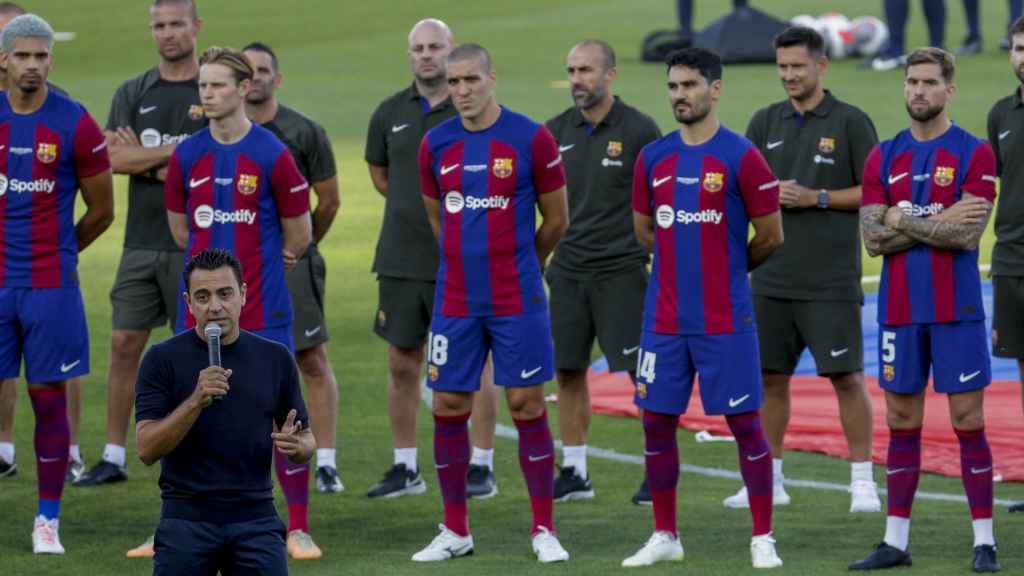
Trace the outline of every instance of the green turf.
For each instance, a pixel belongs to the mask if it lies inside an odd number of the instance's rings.
[[[674,3],[663,0],[524,0],[514,3],[309,1],[290,5],[264,0],[243,2],[202,2],[202,45],[240,45],[259,38],[277,48],[285,77],[281,100],[323,122],[334,141],[342,181],[343,209],[321,249],[329,263],[328,312],[331,358],[340,381],[339,460],[347,491],[337,496],[312,495],[311,530],[327,555],[321,562],[290,564],[295,574],[510,574],[536,569],[528,542],[528,507],[512,441],[497,439],[497,472],[502,495],[470,506],[478,553],[473,558],[434,566],[414,566],[407,558],[434,536],[441,500],[431,471],[427,496],[384,502],[369,501],[361,495],[390,463],[391,446],[385,407],[386,347],[370,332],[377,292],[369,270],[383,203],[370,185],[362,155],[366,122],[377,102],[410,82],[404,52],[407,29],[418,18],[437,15],[448,21],[461,41],[477,40],[491,48],[499,74],[499,97],[504,104],[543,120],[570,104],[566,88],[551,84],[563,79],[564,53],[578,38],[605,37],[619,50],[620,74],[615,91],[672,130],[662,67],[637,63],[639,40],[650,29],[674,26]],[[66,488],[61,535],[69,554],[61,558],[33,558],[29,538],[36,494],[31,442],[33,417],[22,392],[16,422],[20,475],[0,481],[0,574],[142,574],[151,571],[150,561],[127,561],[122,554],[150,534],[158,515],[157,469],[141,466],[129,445],[129,483],[117,487]],[[156,62],[142,2],[95,0],[87,2],[25,2],[61,29],[78,33],[75,42],[58,45],[53,80],[82,100],[102,123],[117,84]],[[559,534],[573,558],[569,564],[543,568],[554,573],[618,574],[620,561],[644,543],[651,530],[650,511],[627,503],[642,474],[640,466],[590,459],[598,500],[555,507]],[[866,554],[882,537],[882,515],[848,515],[846,494],[791,488],[794,504],[776,514],[776,533],[787,574],[843,573],[848,562]],[[684,474],[680,489],[680,527],[689,558],[680,566],[655,567],[647,573],[737,574],[749,572],[747,512],[723,510],[719,501],[739,487],[737,482]],[[103,445],[110,309],[107,296],[119,256],[126,210],[123,181],[119,179],[118,218],[111,230],[82,256],[81,270],[91,329],[92,374],[88,377],[81,443],[89,463],[96,462]],[[1005,55],[993,48],[1005,17],[1003,1],[982,3],[989,51],[961,62],[952,116],[968,129],[982,135],[988,107],[1015,86]],[[913,536],[916,574],[957,574],[969,571],[970,531],[966,505],[918,501]],[[825,80],[838,96],[862,107],[872,116],[882,138],[906,126],[899,73],[862,73],[854,60],[833,64]],[[734,129],[743,130],[752,111],[783,96],[772,66],[735,66],[727,69],[720,116]],[[639,455],[643,438],[636,420],[597,416],[592,425],[590,444]],[[847,465],[822,456],[792,453],[787,458],[787,476],[846,483]],[[1001,558],[1008,573],[1024,568],[1022,519],[998,510],[996,516]],[[735,470],[735,447],[728,444],[694,444],[691,434],[680,432],[683,462]],[[825,4],[852,16],[879,9],[879,2],[756,2],[786,15],[822,11]],[[420,464],[431,470],[431,424],[427,411],[420,411]],[[926,475],[920,484],[923,490],[961,494],[960,480]],[[955,45],[964,32],[959,2],[949,1],[948,43]],[[925,41],[919,3],[912,2],[910,45]],[[1024,499],[1022,486],[999,484],[997,498]],[[699,2],[698,26],[716,16],[710,7],[726,2]],[[880,261],[865,258],[865,274],[877,274]],[[987,262],[992,238],[987,235],[981,259]]]

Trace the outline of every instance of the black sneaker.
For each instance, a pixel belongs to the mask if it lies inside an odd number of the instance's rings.
[[[1013,513],[1020,512],[1024,512],[1024,502],[1019,502],[1014,504],[1009,507],[1009,512]],[[4,476],[2,472],[0,472],[0,476]],[[0,462],[0,466],[2,466],[3,462]]]
[[[583,478],[576,473],[575,467],[561,467],[559,476],[555,479],[554,496],[554,501],[559,502],[594,498],[595,494],[589,478]]]
[[[70,459],[69,462],[66,474],[65,481],[69,483],[73,483],[79,479],[83,474],[85,467],[84,460],[78,460]]]
[[[14,477],[17,473],[17,466],[15,460],[9,463],[1,459],[0,460],[0,478],[7,477]]]
[[[371,487],[365,495],[370,498],[396,498],[404,495],[421,494],[426,491],[426,484],[418,471],[409,471],[404,464],[396,464],[387,471],[381,481]]]
[[[125,468],[104,460],[102,460],[74,481],[72,485],[79,487],[86,487],[126,481],[127,477]]]
[[[335,493],[344,491],[344,487],[337,472],[336,468],[328,466],[317,467],[315,474],[318,492],[325,493]]]
[[[631,498],[631,502],[636,505],[649,506],[653,505],[649,488],[646,477],[645,478],[637,490]]]
[[[882,542],[869,556],[857,562],[850,564],[848,568],[852,571],[884,569],[902,566],[912,566],[912,561],[910,553],[897,548]]]
[[[997,572],[1002,569],[996,558],[997,547],[993,545],[980,545],[974,547],[973,551],[974,555],[973,560],[973,571],[980,573]]]
[[[467,496],[471,498],[482,499],[487,499],[497,495],[498,491],[495,476],[492,469],[486,466],[470,464],[467,475]]]

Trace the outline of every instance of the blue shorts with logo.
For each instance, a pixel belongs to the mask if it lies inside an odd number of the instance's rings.
[[[880,373],[878,382],[884,390],[901,394],[917,394],[927,387],[930,370],[933,374],[935,391],[948,394],[972,391],[986,387],[991,382],[991,368],[987,334],[984,322],[958,322],[952,323],[906,325],[884,325],[880,327],[878,341]]]
[[[26,381],[34,384],[61,381],[89,373],[89,349],[88,330],[82,297],[78,284],[54,288],[0,288],[0,378],[18,378],[22,357],[24,357]]]
[[[528,387],[546,382],[554,377],[554,357],[549,314],[545,312],[510,316],[452,317],[435,313],[428,336],[427,381],[431,389],[448,392],[473,392],[479,389],[480,377],[488,352],[492,353],[495,384],[507,387]]]
[[[760,408],[763,398],[763,387],[760,366],[758,337],[756,332],[708,335],[670,335],[644,331],[641,337],[637,368],[637,388],[635,394],[635,404],[643,409],[658,413],[675,415],[686,414],[693,387],[695,375],[699,375],[701,400],[705,414],[712,415],[745,413]]]

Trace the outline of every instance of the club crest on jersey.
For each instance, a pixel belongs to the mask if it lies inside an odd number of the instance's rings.
[[[885,364],[883,367],[883,377],[886,381],[891,382],[895,379],[895,369],[894,365],[889,364]]]
[[[513,158],[495,158],[492,169],[493,174],[498,178],[507,178],[511,176],[513,172]]]
[[[191,120],[196,121],[201,120],[204,116],[204,108],[200,105],[194,104],[189,107],[188,116]]]
[[[821,137],[818,144],[818,148],[821,153],[828,154],[832,153],[835,149],[835,138]]]
[[[237,187],[240,194],[245,195],[250,195],[256,192],[258,188],[258,175],[240,174]]]
[[[431,363],[428,367],[428,376],[431,382],[436,382],[439,378],[439,368]]]
[[[620,156],[622,152],[622,141],[609,141],[607,146],[606,153],[608,157],[615,158]]]
[[[640,399],[645,399],[647,396],[647,387],[646,383],[641,382],[637,382],[636,388],[637,392],[637,397]]]
[[[51,163],[57,159],[57,143],[47,143],[41,142],[38,146],[36,154],[39,161],[45,163]]]
[[[955,173],[955,168],[950,166],[944,166],[942,167],[936,167],[934,175],[934,181],[936,185],[944,187],[949,185],[954,181]]]
[[[709,172],[704,175],[703,186],[706,191],[710,193],[717,193],[722,189],[724,182],[724,174],[717,172]]]

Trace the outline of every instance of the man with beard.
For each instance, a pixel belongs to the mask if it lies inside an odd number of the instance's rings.
[[[983,395],[991,377],[978,266],[978,247],[995,199],[996,160],[990,145],[950,122],[947,105],[955,92],[953,56],[940,48],[921,48],[909,55],[905,70],[904,95],[911,126],[872,149],[865,167],[860,218],[865,247],[871,256],[884,255],[878,304],[880,385],[885,391],[890,439],[886,464],[888,514],[884,539],[868,557],[850,565],[850,570],[870,570],[910,565],[909,540],[911,510],[920,475],[922,426],[930,368],[936,392],[948,394],[950,418],[960,445],[961,472],[974,531],[974,572],[998,572],[992,517],[993,495],[993,460],[984,430]]]
[[[774,40],[778,73],[789,98],[757,111],[749,123],[746,136],[757,146],[780,181],[780,199],[786,243],[751,275],[765,393],[763,422],[772,447],[774,506],[786,505],[791,501],[783,486],[783,442],[790,414],[789,382],[804,349],[810,347],[819,375],[829,379],[837,397],[851,459],[850,512],[878,512],[881,506],[872,474],[871,451],[872,409],[863,378],[863,350],[861,326],[861,255],[857,211],[859,207],[864,160],[878,140],[872,122],[861,110],[837,99],[820,81],[828,66],[822,37],[811,28],[795,27],[783,31]],[[750,505],[744,489],[724,500],[725,507],[744,508]]]
[[[586,438],[591,416],[587,377],[591,351],[596,336],[612,371],[628,371],[634,381],[646,282],[648,254],[638,243],[632,228],[630,181],[635,160],[641,148],[662,135],[654,120],[612,95],[611,86],[617,75],[614,50],[603,40],[583,40],[569,51],[566,68],[575,105],[545,123],[558,142],[565,167],[571,227],[556,248],[546,275],[550,290],[552,327],[558,380],[559,420],[563,457],[561,470],[555,484],[555,501],[566,501],[594,497],[594,490],[587,470]],[[637,503],[650,503],[645,484],[632,499]]]
[[[1014,93],[998,101],[989,112],[987,126],[988,138],[995,152],[1001,192],[995,219],[996,242],[992,256],[992,280],[994,296],[992,344],[993,356],[1017,359],[1020,379],[1024,380],[1024,171],[1014,155],[1024,129],[1024,88],[1018,86]],[[1011,45],[1010,62],[1019,81],[1024,85],[1024,18],[1018,18],[1011,27],[1009,34]],[[1011,507],[1012,512],[1024,512],[1024,503],[1018,503]]]
[[[653,504],[655,531],[643,547],[621,563],[626,568],[682,559],[685,554],[677,532],[676,501],[680,461],[677,440],[678,419],[686,411],[697,374],[704,413],[724,415],[738,445],[740,471],[749,494],[753,523],[750,549],[753,568],[781,567],[772,535],[772,473],[770,449],[758,412],[763,397],[755,318],[747,275],[784,242],[779,207],[779,182],[756,147],[749,140],[721,125],[716,112],[722,89],[722,63],[717,53],[693,47],[673,52],[667,57],[668,95],[680,129],[644,147],[637,159],[633,177],[634,226],[640,243],[653,252],[652,279],[648,285],[640,344],[635,404],[643,410],[646,473]],[[747,243],[748,229],[752,224],[755,236]]]

